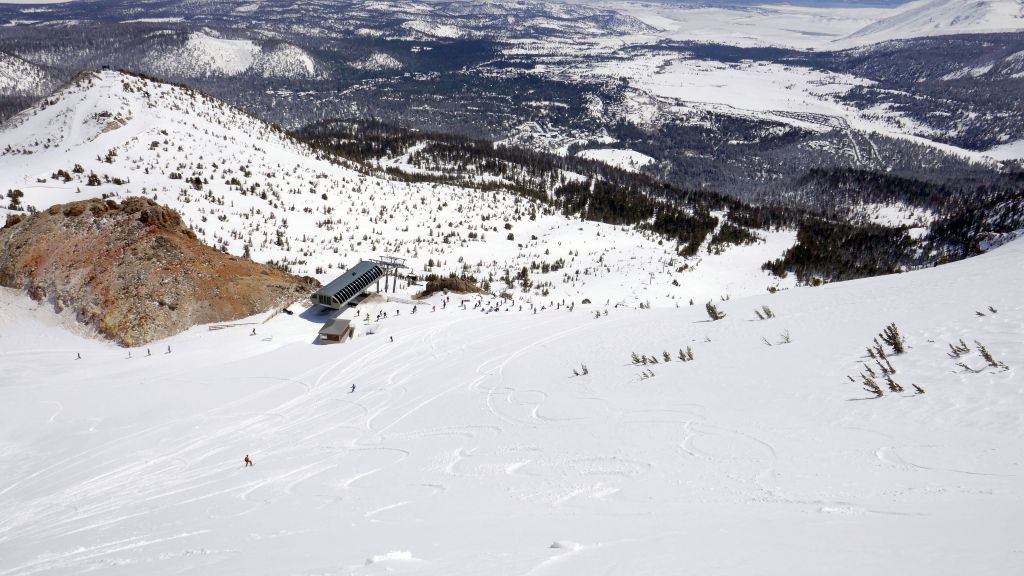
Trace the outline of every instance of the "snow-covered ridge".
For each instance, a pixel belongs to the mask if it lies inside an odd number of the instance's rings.
[[[896,13],[848,35],[844,42],[872,43],[896,39],[953,34],[1008,32],[1024,30],[1024,0],[920,0],[896,9]]]
[[[269,50],[264,50],[259,53],[253,62],[252,69],[258,75],[269,78],[315,78],[319,75],[317,69],[317,63],[307,52],[293,45],[281,43]]]
[[[379,52],[375,52],[369,56],[353,63],[352,66],[358,69],[366,70],[370,71],[399,69],[403,66],[401,62],[394,57],[388,54]]]
[[[454,25],[435,22],[427,22],[419,20],[410,20],[403,23],[402,27],[406,29],[423,35],[428,37],[443,38],[460,38],[468,36],[467,32]]]
[[[0,94],[9,95],[39,95],[44,88],[50,81],[50,76],[45,70],[21,58],[0,51]]]
[[[158,73],[185,77],[230,76],[252,73],[269,78],[314,78],[318,76],[317,63],[307,52],[293,45],[281,43],[265,49],[255,42],[246,38],[234,39],[224,38],[197,31],[189,34],[183,44],[171,50],[151,53],[148,58],[150,66]]]
[[[756,6],[707,5],[702,3],[652,3],[629,0],[602,0],[594,3],[635,18],[656,29],[654,36],[678,40],[694,40],[743,46],[781,46],[805,49],[841,49],[893,40],[941,35],[1024,31],[1024,3],[1020,0],[919,0],[891,7],[837,6],[800,6],[781,3]]]
[[[202,240],[238,256],[248,252],[255,261],[286,263],[294,273],[312,275],[324,282],[362,258],[391,254],[407,258],[417,273],[471,274],[500,292],[507,289],[534,302],[555,299],[674,304],[714,297],[762,292],[779,282],[759,268],[762,262],[776,258],[795,241],[793,231],[769,232],[762,243],[689,258],[678,257],[673,243],[631,228],[569,219],[510,192],[391,180],[368,166],[361,172],[323,160],[309,148],[258,120],[197,92],[115,72],[88,73],[37,107],[15,117],[0,138],[0,188],[24,191],[23,205],[38,209],[86,197],[144,195],[179,211]],[[529,281],[518,281],[507,287],[501,278],[514,276],[524,269],[532,270]],[[649,280],[641,285],[626,280],[640,276]]]

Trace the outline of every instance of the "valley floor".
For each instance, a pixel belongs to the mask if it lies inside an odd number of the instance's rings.
[[[66,329],[52,312],[5,288],[0,303],[0,576],[102,572],[106,574],[376,574],[385,572],[448,575],[659,574],[1010,574],[1019,571],[1024,555],[1017,528],[1024,509],[1024,348],[1024,305],[1020,298],[1024,242],[1014,242],[982,257],[919,272],[718,302],[728,317],[710,323],[702,305],[638,310],[592,305],[532,312],[481,310],[386,304],[389,317],[343,346],[312,345],[319,323],[305,313],[254,318],[215,331],[202,326],[146,349],[121,349]],[[870,400],[858,381],[867,345],[891,321],[900,326],[909,351],[889,358],[905,391]],[[985,368],[976,339],[1009,369]],[[963,339],[972,351],[960,359],[948,358],[949,345]],[[658,365],[634,366],[630,353],[658,356]],[[768,304],[778,317],[757,322],[752,309]],[[691,346],[695,360],[681,363],[675,355]],[[243,455],[251,454],[256,467],[242,468]]]

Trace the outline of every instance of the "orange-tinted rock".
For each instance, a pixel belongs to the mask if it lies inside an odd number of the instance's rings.
[[[293,276],[270,266],[231,256],[201,243],[174,210],[137,196],[119,204],[111,200],[87,200],[59,206],[24,218],[10,218],[0,233],[0,285],[26,290],[32,298],[51,301],[56,307],[73,309],[81,321],[96,327],[100,332],[124,345],[136,346],[172,335],[197,324],[230,321],[306,299],[319,285],[313,278]]]

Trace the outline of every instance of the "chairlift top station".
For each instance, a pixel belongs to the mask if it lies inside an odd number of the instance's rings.
[[[340,310],[344,308],[363,293],[374,283],[384,277],[385,283],[385,293],[388,289],[389,276],[393,276],[392,291],[397,288],[398,270],[407,267],[403,258],[385,256],[377,260],[368,260],[360,262],[328,284],[316,291],[311,297],[313,303]]]

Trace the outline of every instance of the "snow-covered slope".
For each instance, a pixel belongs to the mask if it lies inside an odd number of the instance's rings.
[[[895,14],[866,26],[843,39],[841,43],[869,43],[926,36],[957,34],[1000,32],[1011,32],[1024,30],[1024,0],[923,0],[902,6]]]
[[[398,69],[402,68],[402,63],[391,55],[383,53],[377,52],[351,64],[352,66],[359,69],[372,71]]]
[[[41,68],[16,56],[0,51],[0,95],[41,95],[52,80],[49,74]]]
[[[24,191],[23,205],[43,209],[53,204],[105,194],[118,198],[142,194],[178,210],[203,241],[240,256],[248,249],[255,261],[286,263],[294,273],[314,275],[324,282],[363,258],[389,254],[407,258],[415,273],[470,274],[491,284],[496,293],[507,289],[524,305],[548,305],[556,299],[572,301],[680,303],[725,295],[760,293],[778,282],[760,269],[761,263],[778,257],[795,239],[794,231],[764,232],[764,242],[709,255],[705,249],[692,259],[678,256],[673,242],[627,227],[568,219],[531,200],[506,192],[426,183],[408,183],[382,176],[382,168],[335,165],[268,125],[208,97],[183,89],[109,71],[86,74],[39,107],[18,115],[0,135],[0,190],[17,189]],[[507,286],[501,279],[517,276],[525,267],[530,277]]]
[[[201,327],[148,349],[122,350],[66,331],[52,314],[6,288],[0,295],[0,574],[188,574],[662,575],[666,574],[857,575],[880,573],[909,575],[1015,574],[1020,566],[1019,519],[1024,510],[1024,353],[1021,348],[1024,311],[1018,288],[1024,280],[1024,242],[1015,242],[977,258],[919,272],[719,302],[728,317],[709,323],[702,306],[643,310],[594,305],[529,313],[489,300],[482,307],[450,305],[365,304],[359,314],[389,313],[381,323],[359,323],[360,336],[341,346],[312,346],[317,317],[284,314],[211,330]],[[907,352],[887,357],[902,392],[891,392],[865,349],[893,321],[906,338]],[[885,391],[877,400],[861,389],[860,374],[871,369]],[[770,306],[776,317],[755,322],[754,307]],[[657,357],[658,364],[633,365],[631,353]],[[962,340],[969,350],[957,359],[947,355]],[[689,347],[693,361],[677,359]],[[247,453],[257,465],[242,468]]]
[[[1024,28],[1024,2],[1020,0],[919,0],[889,7],[851,5],[839,2],[821,6],[776,3],[753,6],[691,2],[639,2],[632,0],[590,0],[592,4],[636,18],[656,30],[655,36],[677,40],[694,40],[742,46],[783,46],[797,48],[830,49],[851,47],[886,41],[939,35],[1020,31]]]
[[[269,78],[290,78],[299,79],[314,78],[318,76],[316,61],[305,51],[295,46],[288,44],[281,44],[271,49],[261,51],[254,60],[252,70],[258,75]]]
[[[585,158],[600,161],[619,168],[630,171],[637,171],[641,168],[654,162],[654,159],[646,155],[633,150],[609,148],[603,148],[601,149],[590,149],[578,151],[577,156]]]
[[[235,76],[251,72],[267,78],[313,78],[317,76],[317,63],[307,52],[295,46],[283,43],[267,49],[248,39],[229,39],[198,31],[190,33],[185,41],[176,48],[159,50],[151,53],[147,59],[150,67],[159,73],[186,77]]]

